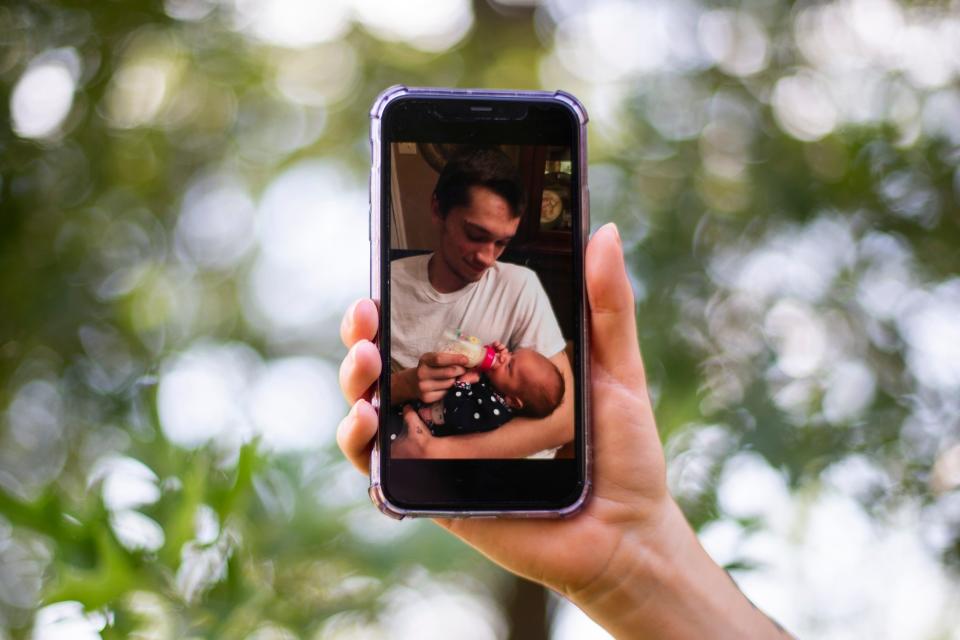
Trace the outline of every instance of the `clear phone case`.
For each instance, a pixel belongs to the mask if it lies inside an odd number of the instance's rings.
[[[370,184],[370,242],[371,256],[370,287],[371,297],[379,307],[381,300],[380,279],[381,231],[380,226],[382,117],[389,104],[399,98],[408,96],[448,98],[515,98],[527,101],[559,102],[567,106],[576,115],[579,125],[578,159],[580,170],[580,231],[584,251],[589,233],[589,195],[587,177],[586,129],[588,118],[586,110],[577,98],[563,91],[534,91],[411,87],[396,85],[385,89],[375,100],[370,111],[371,125],[370,141],[372,162]],[[573,503],[563,509],[529,510],[425,510],[404,508],[390,502],[384,491],[380,475],[380,458],[379,433],[371,452],[369,496],[379,510],[391,518],[402,519],[409,517],[475,518],[505,517],[514,518],[562,518],[575,514],[584,506],[592,485],[592,442],[590,422],[589,357],[585,355],[582,362],[572,364],[579,368],[580,379],[587,384],[587,392],[583,394],[585,481],[582,493]],[[583,354],[589,354],[589,317],[585,311],[586,299],[585,283],[581,281],[580,286],[584,308],[579,339]],[[379,392],[375,392],[371,403],[379,413]]]

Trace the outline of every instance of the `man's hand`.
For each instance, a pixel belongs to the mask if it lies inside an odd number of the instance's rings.
[[[417,413],[410,405],[403,405],[403,419],[406,426],[406,431],[404,435],[391,443],[391,456],[395,458],[425,458],[430,447],[430,443],[435,440],[429,429]]]
[[[417,400],[427,403],[435,402],[443,397],[448,389],[462,376],[467,372],[468,358],[461,354],[438,352],[429,352],[422,355],[417,366],[392,375],[391,392],[391,403],[396,404]]]

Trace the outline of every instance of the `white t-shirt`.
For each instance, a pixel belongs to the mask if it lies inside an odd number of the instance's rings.
[[[395,363],[404,369],[416,366],[422,353],[437,351],[444,331],[459,329],[468,335],[477,336],[483,345],[498,339],[512,351],[519,348],[532,348],[549,358],[564,350],[565,342],[546,293],[536,274],[528,268],[513,264],[498,262],[486,270],[480,279],[453,293],[439,293],[428,281],[428,264],[431,254],[393,260],[391,267],[391,356]]]

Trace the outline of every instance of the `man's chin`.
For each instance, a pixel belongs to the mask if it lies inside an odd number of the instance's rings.
[[[469,268],[465,268],[459,275],[465,282],[475,282],[480,280],[486,271],[485,269],[478,271]]]

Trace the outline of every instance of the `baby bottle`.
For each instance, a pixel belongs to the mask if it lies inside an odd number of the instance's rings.
[[[464,335],[460,330],[445,330],[438,351],[443,352],[462,354],[468,358],[467,368],[477,367],[482,371],[488,371],[492,366],[496,357],[496,351],[490,345],[482,345],[477,337]]]

